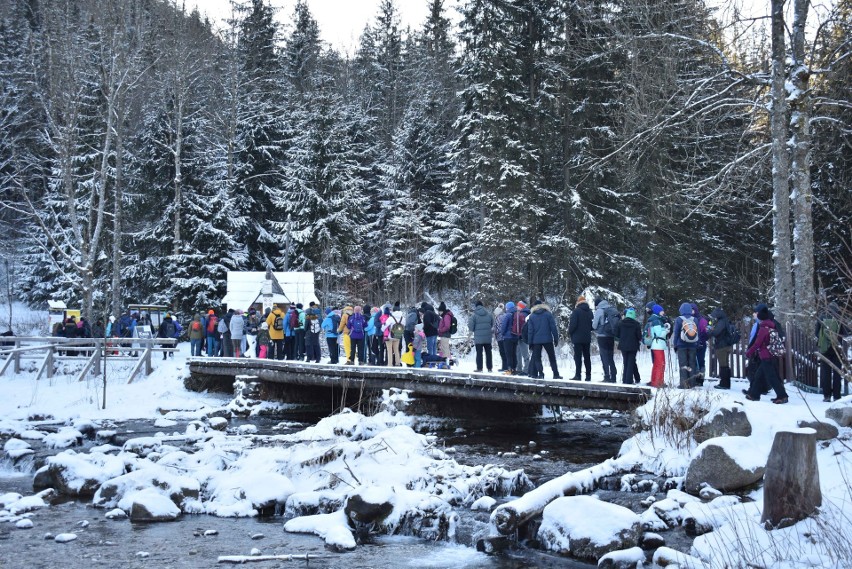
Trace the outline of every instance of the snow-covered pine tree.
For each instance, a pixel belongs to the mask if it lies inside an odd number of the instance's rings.
[[[231,149],[234,155],[233,179],[229,182],[236,211],[222,212],[239,218],[236,240],[247,247],[250,255],[248,267],[256,270],[272,267],[284,248],[285,226],[281,211],[275,204],[280,202],[283,157],[286,149],[287,128],[284,113],[288,84],[285,80],[276,46],[278,31],[272,7],[263,0],[252,0],[249,6],[236,5],[241,18],[231,24],[237,29],[236,47],[239,64],[237,108],[234,145]]]

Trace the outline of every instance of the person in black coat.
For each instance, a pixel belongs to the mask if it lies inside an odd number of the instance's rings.
[[[571,380],[579,381],[581,378],[581,363],[584,362],[586,371],[585,380],[591,382],[591,369],[590,346],[592,338],[592,324],[594,315],[587,302],[585,297],[581,295],[577,300],[576,306],[570,317],[568,331],[573,345],[575,369],[575,374]]]
[[[709,336],[713,339],[714,345],[714,351],[719,367],[719,375],[720,381],[714,388],[726,390],[731,388],[731,377],[730,358],[733,347],[733,341],[729,329],[729,320],[721,307],[712,310],[711,316],[712,326],[709,330]]]
[[[620,320],[617,326],[617,334],[619,350],[622,352],[623,362],[623,371],[622,382],[625,384],[633,384],[634,372],[636,365],[636,357],[641,345],[642,337],[642,328],[637,319],[635,308],[628,308],[625,312],[624,318]]]

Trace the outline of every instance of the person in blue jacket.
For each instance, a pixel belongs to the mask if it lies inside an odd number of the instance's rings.
[[[554,317],[549,306],[542,300],[537,300],[533,306],[526,324],[528,342],[532,349],[529,375],[533,377],[544,378],[541,354],[543,348],[547,352],[551,369],[553,374],[553,379],[562,379],[558,371],[555,350],[559,340],[559,334]]]
[[[510,301],[505,304],[506,312],[506,318],[504,318],[500,332],[503,337],[504,347],[506,358],[506,370],[504,374],[509,375],[513,375],[517,374],[517,345],[520,337],[512,332],[512,323],[517,310],[514,302]]]
[[[322,322],[321,327],[324,332],[329,352],[330,359],[329,364],[339,364],[339,356],[338,335],[337,331],[339,324],[339,314],[335,319],[335,314],[331,307],[325,308],[325,317]]]

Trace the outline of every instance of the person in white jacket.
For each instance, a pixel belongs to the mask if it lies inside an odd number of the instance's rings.
[[[402,366],[400,347],[404,337],[405,318],[403,314],[399,309],[390,313],[384,321],[382,325],[382,331],[387,350],[387,356],[388,366]]]

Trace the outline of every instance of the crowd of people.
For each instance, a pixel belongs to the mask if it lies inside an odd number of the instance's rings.
[[[428,302],[402,310],[399,302],[380,306],[356,305],[323,308],[311,301],[306,309],[301,303],[276,305],[263,311],[233,309],[196,314],[187,329],[192,356],[245,357],[321,362],[324,341],[330,364],[356,365],[449,367],[453,363],[450,340],[458,331],[457,318],[443,301],[436,309]],[[708,346],[711,342],[719,368],[717,389],[731,389],[731,357],[734,346],[740,343],[740,331],[719,306],[706,317],[695,303],[685,302],[679,306],[677,318],[670,319],[662,305],[652,301],[645,305],[643,322],[634,306],[619,310],[602,297],[595,298],[593,310],[584,296],[579,296],[569,319],[568,334],[573,350],[575,381],[591,381],[591,343],[596,340],[606,384],[619,380],[614,356],[616,348],[622,355],[621,383],[637,384],[642,381],[635,361],[642,346],[651,351],[652,365],[650,379],[645,385],[664,387],[669,348],[675,349],[679,388],[687,389],[704,384]],[[546,352],[553,379],[561,379],[556,354],[561,335],[550,306],[540,299],[528,306],[522,299],[498,304],[492,311],[476,301],[467,322],[475,353],[476,372],[494,372],[493,349],[495,344],[501,361],[497,373],[544,378],[542,352]],[[776,391],[772,403],[785,404],[789,399],[778,371],[778,360],[784,353],[784,329],[765,303],[754,306],[752,327],[746,345],[748,389],[743,390],[747,399],[756,401],[771,389]],[[818,320],[815,332],[820,358],[820,385],[826,402],[841,398],[841,338],[850,333],[842,323],[837,305],[832,302]],[[55,327],[53,335],[74,338],[101,337],[133,338],[137,324],[151,324],[144,315],[127,311],[117,320],[111,315],[105,327],[100,318],[92,327],[85,318],[70,317]],[[157,331],[159,338],[179,338],[184,330],[178,321],[167,313]]]

